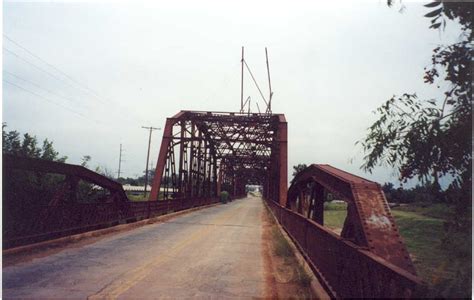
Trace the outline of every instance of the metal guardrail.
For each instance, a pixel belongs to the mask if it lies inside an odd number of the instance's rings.
[[[299,248],[329,294],[335,298],[412,298],[423,288],[423,282],[418,277],[378,256],[364,248],[344,239],[317,223],[270,200],[265,201],[275,217]]]

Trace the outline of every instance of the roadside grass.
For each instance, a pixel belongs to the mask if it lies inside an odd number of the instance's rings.
[[[280,231],[278,227],[275,226],[272,231],[272,235],[274,244],[274,251],[275,255],[285,258],[290,258],[293,254],[293,252],[288,242]]]
[[[297,260],[293,251],[287,240],[275,224],[272,229],[273,249],[275,255],[280,257],[284,260],[284,264],[291,267],[295,271],[292,278],[291,282],[298,284],[303,287],[309,287],[311,282],[311,278]]]
[[[445,221],[454,215],[451,208],[444,204],[427,205],[426,203],[418,203],[395,207],[391,210],[402,237],[411,255],[419,276],[428,284],[428,297],[471,297],[471,268],[472,258],[471,253],[472,237],[471,232],[451,234],[449,243],[443,242],[446,236]],[[334,203],[325,203],[324,220],[324,225],[333,230],[342,228],[346,215],[344,204]]]

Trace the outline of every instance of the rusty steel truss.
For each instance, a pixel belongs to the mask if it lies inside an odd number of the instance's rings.
[[[414,266],[399,233],[380,185],[376,183],[325,164],[313,164],[297,174],[290,186],[286,205],[280,206],[270,203],[279,220],[305,254],[324,284],[334,297],[349,298],[377,298],[396,297],[407,298],[415,295],[416,289],[422,286],[421,280],[417,278]],[[324,204],[330,192],[334,198],[347,202],[347,215],[340,236],[324,227]]]
[[[186,111],[182,111],[172,117],[167,119],[163,134],[163,138],[156,166],[155,175],[149,200],[170,199],[182,197],[187,198],[214,197],[225,190],[235,197],[244,195],[246,184],[258,184],[264,186],[265,197],[285,203],[287,190],[287,125],[284,115],[276,114]]]
[[[313,164],[297,175],[289,189],[287,207],[324,226],[323,216],[325,196],[325,190],[331,193],[338,199],[346,201],[347,205],[347,215],[341,233],[341,237],[358,245],[366,248],[375,254],[416,275],[415,269],[399,233],[382,190],[378,183],[356,176],[328,165],[318,164]]]

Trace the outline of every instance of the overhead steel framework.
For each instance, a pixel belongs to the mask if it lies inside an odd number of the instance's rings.
[[[287,185],[287,124],[283,114],[274,114],[189,111],[182,111],[167,120],[163,134],[163,138],[156,167],[156,171],[149,200],[168,199],[184,197],[188,198],[212,197],[225,190],[235,197],[243,195],[247,184],[258,184],[264,186],[265,197],[278,201],[282,204],[286,203]]]

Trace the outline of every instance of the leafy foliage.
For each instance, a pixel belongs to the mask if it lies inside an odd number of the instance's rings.
[[[424,184],[416,188],[414,192],[407,200],[422,201],[426,203],[441,201],[449,203],[454,210],[446,211],[445,232],[442,245],[448,249],[458,249],[449,254],[469,263],[461,263],[455,278],[447,280],[435,288],[437,297],[470,297],[471,289],[471,263],[470,242],[457,236],[471,236],[472,185],[472,70],[473,39],[472,24],[474,2],[435,1],[425,5],[430,11],[424,16],[431,19],[430,28],[440,30],[445,28],[448,20],[460,23],[462,32],[457,42],[449,45],[439,45],[433,51],[430,65],[425,68],[424,81],[429,84],[449,83],[442,99],[418,99],[417,94],[406,93],[401,96],[393,96],[374,112],[380,117],[368,129],[368,134],[360,143],[365,153],[363,169],[370,172],[378,165],[390,166],[398,169],[401,181],[416,177]],[[451,179],[451,183],[446,191],[442,191],[439,184],[439,177]],[[403,195],[403,189],[394,190],[392,186],[384,186],[384,190],[391,190],[388,194],[392,197]],[[409,199],[421,195],[423,199]],[[394,1],[388,0],[389,5]]]
[[[299,164],[295,166],[293,166],[293,174],[292,172],[293,179],[295,178],[297,174],[307,168],[307,165],[305,164]]]
[[[417,95],[406,93],[401,96],[393,96],[374,112],[379,116],[378,120],[369,127],[367,137],[360,142],[365,153],[363,169],[369,172],[378,165],[384,165],[398,168],[400,179],[405,180],[416,177],[424,182],[430,181],[439,190],[439,177],[447,175],[454,179],[452,188],[458,187],[470,191],[472,156],[471,152],[472,90],[471,80],[472,76],[471,66],[472,56],[472,37],[471,22],[473,3],[433,2],[425,6],[435,9],[424,15],[432,20],[431,24],[442,24],[447,19],[458,21],[462,26],[461,41],[455,44],[438,46],[433,51],[431,65],[425,68],[424,81],[429,84],[434,84],[440,81],[450,82],[450,86],[444,93],[444,99],[418,99]],[[439,29],[440,25],[432,25],[431,28]]]
[[[38,144],[36,136],[32,136],[26,132],[23,136],[23,140],[20,136],[20,133],[16,131],[5,131],[6,127],[6,124],[2,124],[2,153],[14,155],[22,157],[37,158],[54,161],[63,162],[67,161],[67,156],[60,157],[58,152],[53,148],[53,142],[51,142],[47,139],[44,140],[42,147],[38,147]]]
[[[383,190],[388,202],[401,203],[419,203],[424,206],[434,206],[433,203],[440,202],[442,199],[436,197],[436,193],[432,193],[435,188],[432,183],[427,183],[423,185],[417,185],[414,187],[409,189],[405,189],[401,187],[395,188],[392,183],[385,183],[382,187]],[[446,211],[443,212],[446,213]]]

